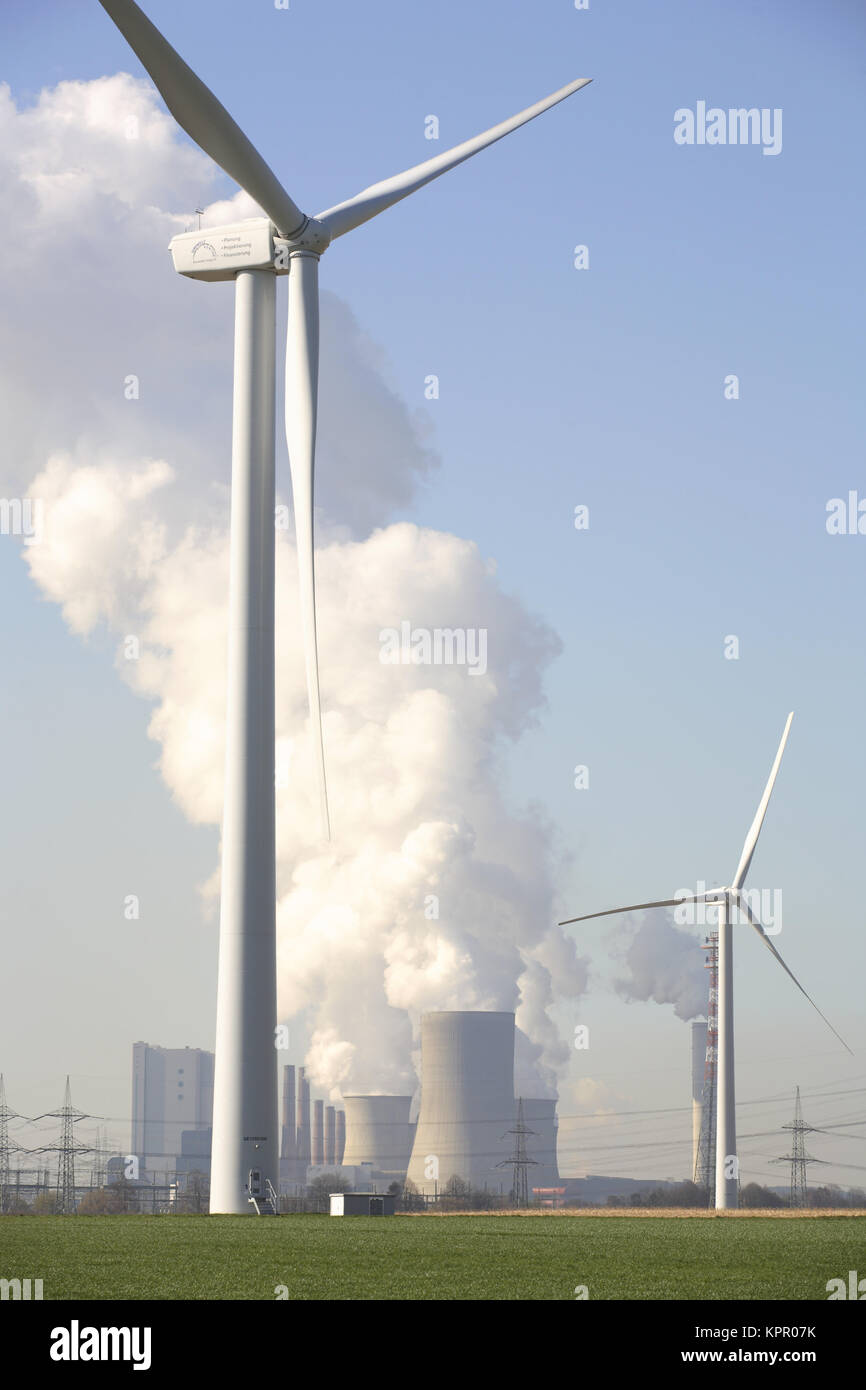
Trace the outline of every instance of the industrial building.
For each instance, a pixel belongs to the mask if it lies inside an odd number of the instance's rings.
[[[154,1176],[174,1176],[178,1159],[184,1154],[182,1134],[208,1131],[212,1125],[214,1058],[212,1053],[193,1048],[169,1049],[138,1042],[133,1045],[131,1153],[138,1158],[140,1169]]]

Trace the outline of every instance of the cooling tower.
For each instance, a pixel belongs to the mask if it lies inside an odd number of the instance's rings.
[[[527,1171],[527,1179],[530,1190],[534,1187],[554,1187],[559,1185],[558,1163],[557,1158],[556,1099],[523,1097],[524,1126],[535,1133],[527,1135],[525,1141],[527,1157],[535,1162],[535,1166],[530,1166]]]
[[[336,1163],[335,1151],[336,1131],[334,1106],[326,1106],[325,1110],[324,1133],[324,1164],[332,1166]]]
[[[692,1177],[697,1173],[698,1158],[703,1110],[703,1095],[708,1025],[706,1020],[691,1022],[691,1059],[693,1150]]]
[[[301,1066],[298,1070],[297,1108],[297,1157],[300,1162],[309,1164],[311,1155],[310,1136],[310,1090],[309,1083],[305,1077],[305,1068]]]
[[[405,1175],[409,1158],[410,1133],[409,1118],[412,1097],[383,1095],[357,1096],[344,1096],[346,1135],[342,1162],[345,1167],[370,1163],[376,1171]]]
[[[283,1069],[283,1091],[281,1145],[280,1152],[282,1158],[292,1159],[296,1158],[296,1119],[295,1068],[291,1065],[285,1065]]]
[[[342,1164],[345,1150],[346,1130],[346,1119],[344,1110],[337,1110],[336,1115],[335,1162],[338,1166]]]
[[[324,1101],[318,1099],[313,1104],[311,1146],[311,1163],[315,1166],[322,1166],[324,1162]]]
[[[503,1012],[436,1012],[421,1016],[421,1103],[408,1173],[409,1178],[422,1193],[440,1192],[454,1174],[476,1186],[508,1190],[511,1180],[510,1169],[497,1169],[496,1164],[509,1157],[514,1140],[504,1132],[514,1128],[516,1112],[514,1093],[514,1014]]]

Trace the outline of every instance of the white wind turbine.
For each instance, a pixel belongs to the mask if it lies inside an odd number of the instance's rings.
[[[764,819],[776,779],[793,717],[789,713],[779,747],[765,789],[746,839],[731,886],[696,894],[684,893],[673,899],[642,903],[583,915],[561,922],[560,926],[604,916],[652,908],[678,906],[687,902],[718,903],[719,911],[718,1037],[717,1043],[715,1208],[737,1208],[738,1189],[736,1151],[732,938],[735,911],[739,908],[775,958],[846,1048],[852,1051],[829,1022],[785,963],[748,903],[743,886],[753,858]]]
[[[221,104],[178,55],[132,0],[99,0],[151,77],[177,122],[262,208],[267,217],[177,236],[170,244],[176,271],[197,279],[235,281],[235,324],[227,731],[211,1193],[211,1212],[245,1213],[252,1198],[278,1186],[276,1054],[274,739],[274,538],[275,274],[290,276],[285,388],[285,422],[293,492],[309,707],[325,830],[329,834],[318,676],[313,539],[313,487],[319,342],[318,261],[329,244],[582,88],[590,79],[578,79],[491,129],[314,217],[305,216]]]

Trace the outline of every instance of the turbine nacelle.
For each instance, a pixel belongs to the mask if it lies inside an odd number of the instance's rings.
[[[175,236],[168,245],[175,271],[187,277],[211,282],[232,280],[240,271],[272,269],[276,274],[289,274],[291,255],[299,253],[321,255],[331,240],[326,227],[315,219],[308,219],[301,235],[291,239],[281,237],[272,221],[267,218],[254,218],[210,228],[203,228]]]

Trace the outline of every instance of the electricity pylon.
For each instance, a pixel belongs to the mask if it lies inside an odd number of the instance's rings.
[[[805,1123],[803,1119],[799,1086],[796,1089],[795,1113],[793,1122],[781,1127],[793,1132],[792,1153],[778,1157],[774,1162],[790,1162],[791,1172],[789,1192],[789,1206],[802,1209],[808,1205],[806,1164],[811,1163],[822,1163],[826,1162],[810,1155],[806,1152],[804,1135],[809,1132],[821,1132],[814,1127]]]
[[[496,1167],[511,1167],[513,1175],[510,1199],[515,1208],[525,1207],[529,1205],[528,1179],[527,1166],[537,1166],[536,1161],[527,1157],[525,1140],[527,1136],[537,1133],[525,1127],[523,1115],[523,1099],[519,1098],[516,1127],[505,1134],[515,1135],[515,1145],[511,1158],[498,1163]]]
[[[96,1117],[90,1116],[72,1106],[69,1076],[67,1076],[64,1103],[60,1110],[47,1113],[37,1118],[57,1118],[61,1120],[61,1136],[58,1144],[44,1146],[30,1152],[41,1153],[58,1152],[58,1209],[60,1214],[75,1214],[75,1174],[74,1165],[75,1153],[92,1153],[92,1146],[76,1143],[73,1126],[79,1121]]]

